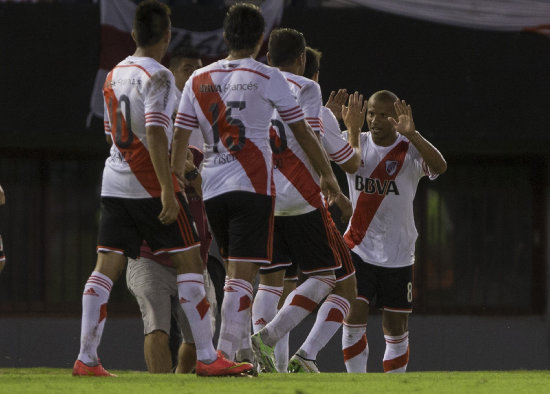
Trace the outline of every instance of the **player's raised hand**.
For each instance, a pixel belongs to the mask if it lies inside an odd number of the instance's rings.
[[[411,106],[406,104],[406,100],[397,100],[394,102],[394,106],[396,113],[397,120],[392,117],[388,118],[388,119],[393,125],[396,131],[406,137],[412,135],[416,133],[415,125],[413,119]]]
[[[342,106],[342,114],[343,120],[349,132],[360,132],[364,124],[366,116],[367,106],[367,100],[364,100],[362,94],[359,94],[356,90],[355,94],[349,95],[348,106]]]
[[[337,181],[333,173],[331,172],[327,175],[320,175],[320,187],[323,194],[325,198],[329,205],[329,206],[333,205],[336,201],[341,191]]]
[[[162,191],[161,196],[162,210],[158,217],[162,224],[168,225],[174,222],[177,218],[180,208],[179,204],[176,197],[174,193],[171,193]]]
[[[330,109],[337,119],[342,119],[342,107],[348,99],[348,94],[346,89],[339,89],[338,92],[332,91],[325,105],[326,107]]]

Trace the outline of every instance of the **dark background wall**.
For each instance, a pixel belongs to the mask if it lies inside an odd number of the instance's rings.
[[[412,104],[417,128],[445,154],[450,170],[435,183],[421,181],[415,204],[419,234],[415,280],[415,317],[421,330],[429,330],[434,340],[448,345],[451,353],[482,346],[485,329],[502,334],[503,341],[490,342],[495,349],[506,345],[506,340],[517,340],[529,324],[537,335],[514,352],[513,361],[499,364],[504,368],[547,368],[550,349],[547,333],[549,183],[550,129],[547,122],[550,105],[550,38],[528,32],[503,33],[457,28],[409,19],[364,9],[289,8],[285,9],[282,25],[303,31],[310,46],[323,50],[320,81],[325,99],[333,89],[344,88],[368,95],[379,89],[390,89]],[[0,228],[9,262],[0,278],[0,301],[1,333],[9,326],[25,343],[22,327],[38,325],[36,317],[47,327],[63,330],[53,317],[68,316],[71,328],[79,318],[82,287],[94,265],[101,173],[107,151],[100,119],[94,119],[90,128],[86,127],[91,90],[99,63],[100,46],[99,5],[77,2],[66,4],[0,4],[0,182],[7,194],[7,205],[0,208]],[[211,30],[220,26],[225,11],[206,7],[177,7],[173,9],[173,24],[192,30]],[[122,282],[114,287],[109,308],[111,317],[128,317],[139,337],[139,311]],[[32,349],[10,343],[9,352],[2,341],[1,354],[17,354],[23,360]],[[455,364],[445,358],[445,368],[464,368],[466,355]],[[525,349],[535,349],[534,363],[525,362]],[[425,360],[414,369],[436,369],[437,365]],[[465,329],[475,333],[474,339],[462,334]],[[481,361],[471,368],[483,368]]]

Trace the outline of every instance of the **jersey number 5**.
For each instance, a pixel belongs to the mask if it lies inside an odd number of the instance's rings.
[[[233,109],[243,110],[246,106],[246,102],[242,101],[228,101],[226,107],[224,116],[227,124],[231,126],[236,126],[238,129],[238,137],[236,143],[233,135],[228,135],[223,142],[230,152],[236,153],[242,149],[246,143],[245,132],[245,125],[238,119],[233,118],[231,115]],[[217,146],[220,139],[220,132],[219,128],[220,112],[219,103],[213,102],[209,108],[209,110],[212,114],[213,121],[212,128],[214,143],[213,151],[218,153],[218,148]],[[227,135],[223,129],[222,131],[222,135]]]

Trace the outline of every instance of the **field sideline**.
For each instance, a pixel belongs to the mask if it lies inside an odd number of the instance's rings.
[[[264,374],[254,378],[200,378],[193,375],[152,375],[145,372],[125,371],[110,371],[118,374],[118,378],[98,378],[72,377],[70,369],[34,368],[0,368],[0,393],[115,393],[119,394],[126,393],[255,393],[275,394],[290,393],[302,394],[309,393],[474,393],[542,393],[550,391],[550,371],[491,371],[469,372],[410,372],[405,374],[385,375],[381,373],[359,374],[332,373],[312,374]]]

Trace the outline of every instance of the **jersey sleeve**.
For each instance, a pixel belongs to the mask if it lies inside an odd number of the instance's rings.
[[[431,172],[428,166],[425,162],[420,153],[412,143],[410,143],[410,149],[412,159],[413,159],[417,175],[420,178],[427,175],[429,179],[432,180],[436,179],[439,175]]]
[[[175,127],[178,127],[186,129],[191,130],[199,128],[199,124],[195,109],[193,103],[194,93],[192,87],[193,76],[187,80],[182,93],[180,102],[179,103],[175,121]]]
[[[270,83],[267,90],[267,98],[274,106],[284,122],[289,124],[297,122],[304,119],[304,114],[300,106],[292,94],[287,81],[283,75],[279,70],[274,69],[270,79]]]
[[[317,134],[322,135],[322,130],[321,126],[320,113],[322,105],[322,97],[320,87],[316,82],[305,84],[300,91],[299,101],[305,116],[305,118],[311,127]]]
[[[152,74],[144,89],[145,127],[156,126],[160,126],[166,129],[170,127],[171,119],[176,103],[176,98],[174,77],[168,69],[162,69]]]
[[[333,113],[327,107],[321,107],[321,122],[324,132],[322,140],[325,149],[331,160],[341,165],[351,159],[354,155],[354,151],[347,141],[347,133],[344,135],[342,134],[337,120]]]

